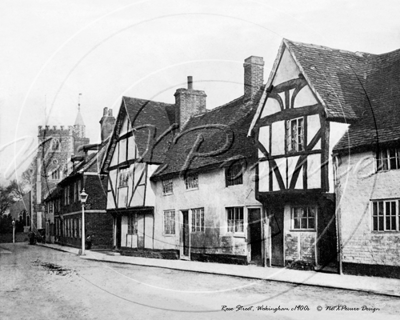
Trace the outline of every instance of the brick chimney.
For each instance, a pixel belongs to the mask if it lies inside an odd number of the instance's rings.
[[[198,90],[193,90],[193,81],[192,76],[188,76],[188,89],[181,88],[176,90],[175,97],[175,118],[179,125],[180,131],[186,122],[193,116],[206,112],[206,95],[204,91]]]
[[[249,58],[245,59],[244,64],[244,94],[245,100],[253,99],[255,95],[263,84],[264,66],[264,62],[262,57],[254,56],[250,56]]]
[[[115,118],[112,114],[112,109],[108,109],[106,106],[103,110],[103,116],[99,122],[100,122],[101,128],[101,140],[102,142],[109,137],[112,132],[115,122]]]

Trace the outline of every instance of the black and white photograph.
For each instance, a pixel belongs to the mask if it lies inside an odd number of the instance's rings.
[[[398,319],[400,309],[400,2],[395,0],[281,0],[0,0],[0,319],[67,320],[154,319]]]

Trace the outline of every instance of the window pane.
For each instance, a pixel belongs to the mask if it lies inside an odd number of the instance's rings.
[[[383,202],[378,202],[378,214],[379,216],[383,216],[384,212],[383,206]]]
[[[377,216],[378,212],[377,214],[377,202],[373,202],[373,216]]]
[[[386,221],[385,230],[391,230],[391,226],[390,222],[391,222],[390,216],[386,216]]]
[[[302,218],[301,221],[301,227],[302,229],[306,229],[307,227],[307,218]]]
[[[382,153],[383,171],[384,170],[388,170],[388,163],[387,150],[384,150]]]
[[[313,218],[309,218],[309,221],[308,228],[313,229],[315,229],[315,219]]]
[[[197,231],[201,231],[201,215],[200,210],[197,210]]]
[[[243,220],[243,208],[238,208],[239,213],[238,218],[238,219]]]
[[[304,147],[303,135],[304,137],[303,130],[303,120],[301,117],[298,121],[298,141],[299,145],[298,147],[298,151],[300,151],[304,150],[303,145]]]
[[[391,169],[396,169],[396,158],[395,149],[392,148],[388,150],[389,152],[390,168]]]
[[[171,234],[175,234],[175,213],[173,210],[171,213],[170,226],[171,224]]]
[[[294,227],[295,229],[299,229],[300,227],[300,221],[297,217],[294,221]]]
[[[390,211],[391,207],[390,202],[386,202],[385,204],[386,208],[386,215],[389,216],[390,216],[391,209]]]
[[[391,230],[396,231],[397,229],[397,221],[396,216],[392,216],[391,219]]]
[[[383,216],[379,216],[379,218],[378,222],[379,220],[378,224],[379,222],[378,229],[379,231],[383,231],[384,229],[384,220]]]
[[[204,209],[201,209],[201,230],[203,233],[205,228],[204,225]]]

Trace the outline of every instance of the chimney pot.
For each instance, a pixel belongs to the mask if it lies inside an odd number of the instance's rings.
[[[192,76],[188,76],[187,78],[188,82],[188,89],[191,89],[189,90],[193,89],[193,80]]]
[[[188,89],[181,88],[176,90],[175,97],[175,120],[179,125],[180,131],[184,127],[185,123],[192,117],[206,112],[206,95],[204,91],[200,90],[193,90],[193,80],[192,76],[188,76]]]
[[[108,138],[111,134],[114,127],[115,122],[115,118],[112,115],[112,109],[108,109],[106,106],[103,110],[103,115],[100,121],[101,131],[101,140],[102,142]]]
[[[245,99],[253,99],[255,95],[263,84],[263,76],[264,72],[263,65],[264,67],[264,62],[262,57],[254,56],[250,56],[249,58],[245,59],[244,64],[244,93]]]

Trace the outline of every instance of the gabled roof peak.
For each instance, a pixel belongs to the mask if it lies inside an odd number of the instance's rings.
[[[79,109],[77,115],[75,122],[75,124],[73,125],[83,126],[85,125],[81,114]]]

